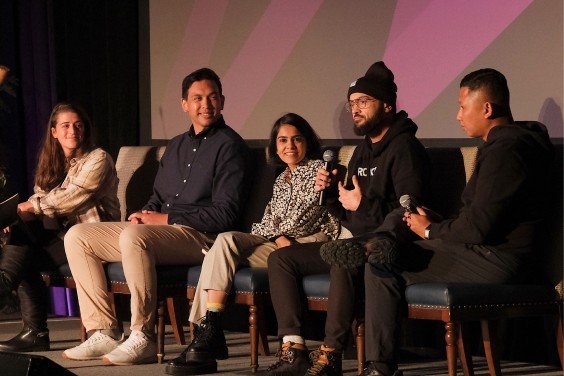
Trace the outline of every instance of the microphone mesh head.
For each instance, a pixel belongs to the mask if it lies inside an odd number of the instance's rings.
[[[334,157],[334,153],[332,150],[328,149],[324,151],[323,155],[323,159],[325,162],[329,162],[333,161]]]
[[[409,195],[402,195],[399,200],[400,205],[405,208],[409,207],[411,203],[411,199]]]

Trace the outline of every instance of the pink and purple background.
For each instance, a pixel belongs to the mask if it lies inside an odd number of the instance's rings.
[[[546,124],[552,137],[563,137],[563,2],[559,0],[361,0],[354,1],[325,0],[210,0],[150,0],[151,139],[168,139],[188,129],[189,121],[180,108],[181,82],[186,74],[205,65],[214,69],[222,79],[226,101],[224,113],[227,122],[247,139],[266,139],[272,122],[284,112],[296,112],[305,117],[324,139],[354,138],[348,113],[342,110],[349,82],[361,76],[374,61],[383,60],[394,71],[398,88],[398,108],[406,110],[419,126],[418,136],[422,138],[466,138],[456,120],[458,84],[465,73],[484,67],[493,67],[503,72],[509,80],[514,117],[523,120],[540,120]]]

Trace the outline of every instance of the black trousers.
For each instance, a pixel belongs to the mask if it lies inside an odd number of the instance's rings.
[[[322,260],[319,251],[323,242],[298,244],[276,250],[270,254],[268,260],[268,271],[271,296],[278,324],[278,333],[280,337],[287,335],[301,335],[303,313],[307,303],[302,286],[302,278],[309,275],[330,273],[331,277],[324,344],[329,347],[334,347],[339,352],[343,351],[356,309],[355,299],[356,301],[355,287],[359,276],[359,272],[335,267],[331,267]]]
[[[40,271],[56,268],[66,262],[63,240],[57,236],[57,231],[45,230],[40,222],[32,222],[27,224],[29,228],[25,231],[17,225],[12,227],[9,244],[3,246],[0,259],[0,269],[10,280],[12,289],[16,289],[20,302],[20,309],[24,324],[34,330],[47,330],[47,319],[48,295]]]
[[[514,256],[486,246],[472,246],[459,243],[446,242],[438,240],[422,240],[400,245],[399,260],[396,266],[388,264],[376,266],[365,264],[365,316],[366,360],[378,362],[379,371],[390,374],[397,369],[399,348],[399,330],[406,311],[406,305],[404,297],[405,288],[411,284],[427,282],[507,283],[514,281],[514,276],[518,275],[518,259]]]

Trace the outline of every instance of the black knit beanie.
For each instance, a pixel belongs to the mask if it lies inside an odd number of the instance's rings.
[[[397,87],[394,81],[394,75],[381,60],[375,63],[369,68],[364,76],[351,83],[348,90],[347,101],[352,93],[361,93],[369,95],[386,103],[395,107],[397,95]]]

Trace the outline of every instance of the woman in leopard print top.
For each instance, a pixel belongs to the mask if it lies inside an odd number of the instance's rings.
[[[202,318],[223,310],[229,292],[231,288],[234,273],[239,263],[255,267],[266,267],[268,255],[277,249],[298,242],[302,243],[324,241],[337,238],[339,231],[339,221],[327,212],[325,207],[318,206],[319,193],[314,190],[316,171],[323,166],[323,161],[313,158],[319,154],[320,146],[319,138],[307,121],[297,114],[288,113],[277,120],[272,128],[268,150],[270,161],[286,164],[286,168],[275,180],[272,197],[265,210],[264,216],[260,222],[253,224],[251,233],[235,232],[227,232],[219,234],[214,244],[205,257],[190,315],[190,321],[196,323]]]
[[[327,240],[336,238],[339,229],[337,219],[328,213],[325,207],[316,205],[319,199],[319,192],[314,191],[314,184],[317,171],[324,166],[321,160],[304,158],[293,168],[289,166],[277,177],[274,184],[272,197],[266,208],[261,222],[252,225],[252,234],[260,235],[272,240],[277,240],[282,237],[290,243],[292,239],[300,239],[321,231],[326,235]]]

